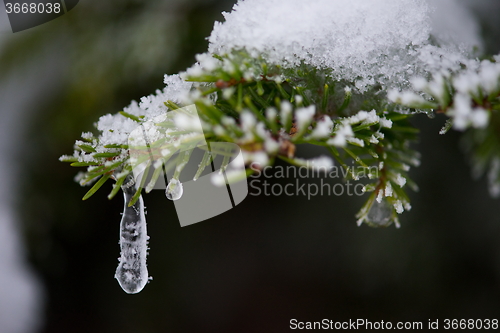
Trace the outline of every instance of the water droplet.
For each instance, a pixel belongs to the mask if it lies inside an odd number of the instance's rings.
[[[183,194],[183,186],[181,182],[179,180],[172,178],[169,182],[166,189],[165,194],[167,198],[167,199],[175,201],[181,198]]]
[[[148,273],[146,265],[147,247],[147,242],[148,238],[147,234],[143,200],[141,196],[133,206],[127,207],[136,190],[134,186],[127,187],[122,186],[125,203],[120,226],[120,241],[121,255],[119,259],[119,264],[115,272],[115,276],[123,290],[127,293],[132,294],[140,292],[144,287],[148,281]]]
[[[366,217],[366,223],[372,226],[377,227],[386,227],[393,223],[393,209],[390,204],[386,200],[382,200],[380,203],[375,199]]]

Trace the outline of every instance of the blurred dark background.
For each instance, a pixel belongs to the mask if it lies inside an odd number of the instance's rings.
[[[317,321],[327,318],[337,321],[362,318],[374,321],[423,321],[439,319],[500,318],[500,234],[499,201],[489,197],[485,179],[472,180],[466,159],[460,150],[461,133],[438,134],[444,118],[416,117],[415,124],[423,131],[416,147],[422,154],[422,165],[410,173],[421,188],[419,193],[412,193],[412,211],[401,216],[402,228],[371,229],[365,226],[357,227],[354,216],[363,202],[363,198],[318,196],[308,200],[303,197],[249,197],[233,210],[205,222],[180,228],[173,205],[159,190],[145,196],[150,241],[149,272],[155,279],[138,295],[126,295],[113,277],[119,255],[118,230],[123,203],[119,196],[110,202],[106,198],[110,185],[85,202],[80,201],[87,189],[79,187],[73,180],[77,170],[57,161],[61,154],[71,154],[74,141],[82,131],[90,131],[100,115],[118,112],[129,103],[162,87],[163,73],[175,74],[194,63],[194,54],[206,51],[208,36],[215,20],[222,21],[221,11],[230,11],[234,1],[201,0],[185,1],[83,1],[69,13],[49,23],[5,38],[0,49],[0,79],[18,93],[14,99],[28,99],[15,122],[20,132],[11,138],[9,155],[15,164],[17,208],[27,257],[44,290],[39,331],[44,333],[73,332],[288,332],[290,319]],[[500,12],[497,2],[484,2],[473,8],[482,28],[487,53],[498,53],[500,36],[498,21],[490,19]]]

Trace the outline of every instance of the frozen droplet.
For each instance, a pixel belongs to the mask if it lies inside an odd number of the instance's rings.
[[[123,290],[127,293],[132,294],[140,292],[144,287],[148,281],[148,273],[146,265],[147,247],[147,242],[149,238],[147,235],[146,222],[144,211],[144,203],[141,195],[136,203],[129,207],[128,205],[136,190],[134,186],[127,187],[122,185],[125,200],[124,209],[120,225],[120,243],[121,254],[115,276]]]
[[[166,189],[165,194],[168,199],[173,201],[177,200],[181,198],[183,194],[183,186],[181,182],[178,179],[172,178],[169,182]]]
[[[372,226],[377,227],[385,227],[390,225],[393,221],[393,209],[387,201],[388,200],[383,200],[379,202],[375,199],[366,217],[366,223]]]

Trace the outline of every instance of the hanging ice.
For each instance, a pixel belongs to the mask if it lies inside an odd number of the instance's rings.
[[[183,193],[183,186],[181,182],[178,179],[172,178],[169,182],[166,189],[165,194],[168,199],[173,201],[177,200],[181,198]]]
[[[384,227],[389,226],[393,222],[392,218],[393,210],[389,203],[385,199],[380,202],[375,199],[366,217],[366,223],[373,226],[380,227]]]
[[[141,195],[136,203],[130,207],[127,206],[136,191],[135,186],[122,186],[125,201],[124,206],[124,210],[120,226],[120,241],[121,255],[119,264],[116,270],[115,276],[123,290],[127,293],[132,294],[140,292],[144,287],[148,281],[148,273],[146,265],[147,247],[147,243],[149,238],[147,235],[146,222],[144,210],[144,203]]]

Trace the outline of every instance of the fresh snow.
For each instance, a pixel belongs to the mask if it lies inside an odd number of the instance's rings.
[[[293,67],[303,62],[318,68],[331,69],[333,77],[353,82],[361,92],[378,82],[388,86],[399,86],[407,84],[408,78],[418,73],[423,74],[442,68],[457,68],[463,57],[454,47],[436,47],[429,44],[429,37],[434,31],[441,41],[452,35],[453,28],[448,25],[437,27],[431,19],[432,15],[444,14],[438,1],[409,0],[246,0],[238,2],[230,13],[224,13],[225,23],[216,22],[209,38],[209,51],[218,54],[230,53],[233,49],[246,49],[253,57],[262,56],[269,62],[286,67]],[[471,37],[468,44],[477,44]]]

